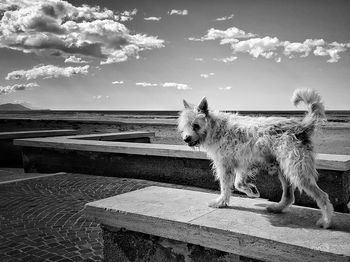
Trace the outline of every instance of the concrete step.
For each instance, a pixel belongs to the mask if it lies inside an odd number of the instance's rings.
[[[18,139],[14,141],[15,145],[22,146],[23,162],[26,172],[38,172],[49,173],[58,172],[83,173],[97,175],[112,176],[142,179],[212,189],[218,189],[217,183],[214,179],[210,162],[204,151],[196,151],[185,145],[177,145],[142,143],[134,143],[139,139],[145,139],[149,142],[152,133],[133,132],[131,133],[120,133],[85,135],[64,137],[44,138]],[[350,196],[350,155],[340,155],[318,154],[316,158],[316,164],[319,174],[318,185],[329,194],[330,199],[337,211],[349,212],[348,204]],[[275,201],[279,201],[282,193],[277,173],[269,174],[267,169],[261,169],[256,177],[256,184],[262,197]],[[315,202],[305,194],[301,195],[296,191],[296,205],[315,207]],[[121,137],[128,137],[133,143],[125,142]],[[85,165],[88,161],[91,165]],[[103,140],[114,140],[113,142]],[[114,142],[116,140],[124,142]]]
[[[319,228],[314,224],[321,215],[320,210],[309,208],[293,206],[283,214],[270,214],[264,209],[272,202],[262,199],[252,199],[237,197],[231,197],[231,204],[228,208],[216,209],[208,207],[208,203],[218,196],[214,194],[187,190],[158,187],[149,187],[144,189],[116,196],[86,204],[86,215],[105,226],[117,232],[120,227],[132,231],[184,242],[251,258],[267,261],[350,261],[350,215],[346,214],[336,213],[334,217],[334,223],[332,229],[327,230]]]
[[[2,167],[22,167],[22,157],[21,148],[13,144],[14,139],[25,138],[51,137],[56,136],[64,136],[77,134],[77,130],[67,129],[59,129],[57,130],[34,130],[20,131],[4,132],[0,132],[0,154],[1,152],[0,165]]]

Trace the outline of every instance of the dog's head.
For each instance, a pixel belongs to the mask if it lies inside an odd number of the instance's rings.
[[[197,146],[204,142],[207,134],[208,116],[209,113],[207,99],[203,97],[198,106],[193,106],[188,103],[183,99],[184,106],[184,110],[182,111],[178,120],[178,129],[181,133],[183,139],[188,145],[192,147]]]

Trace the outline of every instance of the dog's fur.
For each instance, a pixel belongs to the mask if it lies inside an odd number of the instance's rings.
[[[328,195],[318,187],[316,183],[318,174],[315,168],[315,161],[311,138],[316,127],[325,119],[324,106],[318,93],[309,89],[296,89],[291,100],[296,105],[300,102],[304,102],[308,108],[308,114],[302,119],[275,117],[252,117],[213,111],[209,110],[205,96],[197,106],[192,106],[184,100],[185,108],[180,115],[178,123],[178,128],[185,142],[191,147],[200,146],[204,148],[212,161],[216,177],[219,181],[221,193],[217,200],[208,205],[217,208],[228,206],[232,186],[251,197],[260,197],[259,192],[255,185],[247,181],[249,177],[254,175],[254,166],[258,165],[269,166],[270,170],[276,170],[282,185],[283,193],[280,202],[270,205],[266,210],[277,213],[281,212],[294,203],[294,192],[296,187],[305,192],[315,200],[322,212],[322,217],[316,224],[325,228],[330,227],[333,213],[333,207],[329,200]]]

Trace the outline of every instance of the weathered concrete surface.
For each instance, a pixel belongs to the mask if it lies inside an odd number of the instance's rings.
[[[82,139],[75,139],[73,135],[70,137],[43,138],[23,139],[15,140],[13,144],[25,147],[49,148],[58,149],[89,151],[99,152],[118,153],[138,155],[148,155],[157,156],[176,157],[194,159],[202,159],[206,160],[208,159],[205,152],[201,151],[197,151],[187,146],[181,145],[149,144],[137,143],[133,144],[120,142],[114,144],[107,141],[94,141],[93,139],[89,141]],[[316,168],[321,169],[341,171],[346,171],[350,170],[350,155],[344,155],[316,154]]]
[[[218,189],[218,184],[214,181],[214,177],[208,160],[196,160],[168,157],[146,156],[97,152],[77,151],[68,151],[59,149],[53,150],[52,149],[23,147],[23,158],[24,168],[26,172],[41,172],[45,173],[52,172],[72,172],[108,176],[143,179],[191,186],[213,189]],[[89,166],[85,163],[91,163]]]
[[[193,159],[189,158],[143,155],[117,153],[101,151],[98,147],[94,147],[89,151],[45,148],[27,147],[23,147],[23,164],[26,172],[41,172],[45,173],[60,172],[72,172],[99,175],[132,178],[143,179],[155,181],[172,183],[218,190],[218,184],[214,179],[213,172],[208,159]],[[347,206],[350,196],[350,171],[319,170],[319,186],[328,193],[331,201],[337,211],[344,212],[350,211]],[[269,175],[266,170],[260,170],[260,172],[256,177],[256,184],[260,192],[262,197],[274,201],[279,201],[282,194],[282,189],[277,174]],[[302,195],[296,190],[296,204],[305,206],[316,207],[316,203],[304,193]],[[115,143],[109,143],[111,148]],[[89,166],[85,163],[91,163]]]
[[[231,197],[231,207],[222,209],[211,209],[206,204],[217,197],[213,194],[186,190],[155,187],[148,188],[86,204],[86,211],[87,215],[94,218],[98,222],[109,227],[120,228],[190,243],[235,254],[268,261],[350,261],[350,215],[337,213],[334,218],[333,230],[318,229],[315,224],[320,215],[320,210],[293,206],[285,214],[271,214],[264,210],[270,201],[259,199],[250,199],[235,197]]]
[[[109,141],[114,141],[131,142],[146,143],[150,143],[151,139],[155,136],[155,132],[143,132],[138,131],[134,132],[128,132],[106,133],[90,134],[84,135],[79,135],[64,137],[70,139],[88,140]]]
[[[22,161],[21,148],[13,144],[13,139],[24,138],[31,138],[40,137],[57,136],[72,135],[78,133],[74,130],[68,129],[62,129],[58,130],[36,130],[26,131],[4,132],[0,132],[0,151],[1,155],[0,160],[0,167],[22,167]]]
[[[117,230],[115,228],[103,227],[102,228],[103,233],[104,253],[104,262],[111,262],[119,261],[128,262],[134,261],[171,262],[225,262],[223,261],[237,262],[241,261],[248,262],[259,261],[257,260],[213,249],[211,249],[200,246],[160,237],[121,229]]]

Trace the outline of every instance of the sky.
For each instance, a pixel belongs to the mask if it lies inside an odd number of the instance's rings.
[[[83,110],[178,110],[183,107],[182,98],[196,105],[206,95],[211,109],[228,110],[294,110],[290,98],[295,88],[314,88],[322,95],[327,110],[350,110],[350,0],[301,0],[291,1],[269,0],[181,0],[177,1],[163,0],[127,0],[123,1],[97,0],[86,1],[32,0],[0,0],[0,103],[24,103],[36,108]]]

